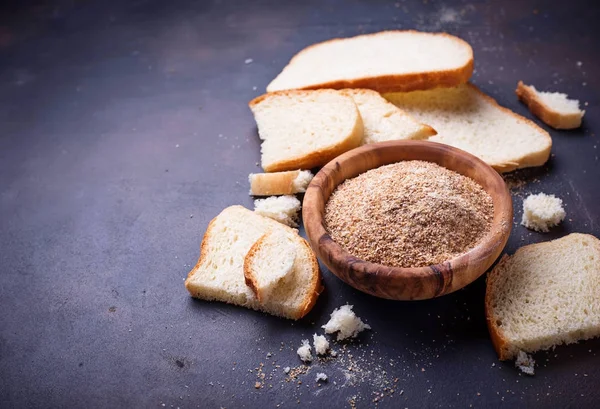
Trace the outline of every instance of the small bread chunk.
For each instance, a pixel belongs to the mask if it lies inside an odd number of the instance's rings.
[[[301,206],[300,201],[294,196],[287,195],[285,196],[274,196],[263,199],[257,199],[254,203],[256,213],[274,220],[291,227],[297,227],[298,223],[298,216]]]
[[[289,89],[346,88],[363,88],[372,89],[380,92],[407,91],[453,86],[468,81],[473,71],[473,51],[470,45],[460,38],[443,33],[431,33],[395,30],[344,38],[333,39],[312,45],[297,53],[279,75],[267,87],[267,92]]]
[[[253,291],[257,297],[260,303],[264,303],[272,292],[276,290],[281,281],[293,274],[296,255],[296,244],[294,237],[279,230],[275,230],[267,233],[260,238],[250,249],[244,263],[244,272],[246,283]]]
[[[324,165],[337,156],[360,145],[363,134],[363,126],[361,117],[353,99],[334,90],[319,90],[317,91],[288,91],[266,94],[256,98],[249,103],[257,124],[259,136],[263,141],[261,147],[261,160],[263,169],[267,172],[275,172],[302,169],[310,169]]]
[[[308,339],[303,339],[302,342],[301,346],[297,349],[297,353],[300,359],[304,362],[308,362],[312,361],[313,357],[311,353],[311,347]]]
[[[567,216],[563,206],[562,200],[553,195],[540,193],[535,195],[530,195],[523,201],[523,214],[521,224],[530,229],[541,232],[548,232],[550,227],[556,226]]]
[[[600,268],[600,240],[591,235],[574,233],[556,240],[524,246],[519,249],[511,256],[505,255],[488,275],[485,300],[486,318],[493,345],[501,360],[515,359],[520,351],[529,353],[550,348],[564,343],[568,344],[595,337],[600,336]]]
[[[429,126],[419,123],[409,115],[382,97],[378,92],[366,89],[345,89],[340,92],[353,98],[359,110],[363,122],[364,134],[362,144],[367,144],[395,140],[422,140],[436,134],[435,130]]]
[[[343,305],[332,312],[330,320],[326,324],[322,326],[327,334],[338,332],[337,337],[338,341],[350,338],[354,338],[361,332],[366,329],[370,329],[371,327],[363,322],[360,318],[356,316],[352,309],[353,305]]]
[[[549,159],[552,142],[550,135],[533,122],[501,106],[492,98],[482,92],[472,84],[466,84],[451,88],[440,88],[428,91],[418,91],[406,93],[391,93],[382,95],[418,121],[432,126],[438,133],[428,139],[431,141],[447,144],[466,151],[480,158],[499,172],[507,172],[517,169],[542,165]]]
[[[268,218],[259,215],[240,206],[232,206],[225,209],[209,223],[200,248],[200,258],[185,280],[185,286],[192,296],[200,299],[221,301],[262,311],[275,315],[292,319],[302,318],[312,309],[321,290],[319,267],[315,256],[307,242],[298,235],[297,231]],[[276,290],[272,292],[268,299],[261,303],[246,284],[244,272],[244,264],[252,246],[267,233],[273,231],[280,231],[293,238],[296,250],[295,254],[294,271],[279,283]]]
[[[317,333],[313,334],[313,342],[315,350],[318,356],[319,355],[325,355],[327,352],[329,348],[329,343],[326,338],[326,337],[322,335],[317,335]]]
[[[580,109],[578,100],[569,99],[567,94],[555,92],[542,92],[537,90],[533,85],[529,86],[519,81],[516,93],[519,99],[528,107],[530,111],[548,125],[556,129],[572,129],[580,127],[585,111]]]
[[[308,170],[296,170],[290,171],[269,173],[249,174],[250,190],[250,195],[257,196],[288,195],[305,192],[314,175]]]
[[[321,381],[323,382],[327,382],[328,378],[326,374],[324,373],[317,373],[316,376],[315,380],[317,383]]]
[[[515,361],[515,366],[521,370],[525,374],[532,376],[535,374],[535,360],[529,355],[522,351],[519,351],[517,357]]]

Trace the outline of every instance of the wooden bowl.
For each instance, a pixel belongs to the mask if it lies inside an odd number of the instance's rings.
[[[499,256],[505,246],[511,231],[513,213],[511,196],[502,178],[495,170],[478,158],[462,150],[442,144],[423,141],[393,141],[362,146],[345,153],[328,163],[312,180],[305,195],[303,205],[303,220],[311,246],[317,255],[332,272],[343,281],[357,289],[372,295],[388,299],[403,300],[429,299],[453,292],[472,282],[484,273]],[[475,180],[486,190],[493,200],[494,214],[491,229],[477,246],[457,257],[440,264],[415,268],[397,268],[365,261],[351,255],[335,242],[326,231],[324,218],[325,204],[336,187],[346,179],[355,177],[371,169],[405,160],[419,160],[432,162]]]

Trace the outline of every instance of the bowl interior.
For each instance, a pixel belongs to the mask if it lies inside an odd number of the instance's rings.
[[[503,179],[495,170],[473,155],[447,145],[423,141],[393,141],[362,146],[337,157],[320,170],[308,187],[303,204],[303,220],[311,246],[320,258],[334,274],[347,283],[360,290],[379,297],[402,300],[431,298],[455,291],[474,281],[490,267],[500,254],[506,243],[512,227],[512,200]],[[466,253],[443,263],[426,267],[410,268],[391,267],[365,261],[352,256],[333,240],[326,231],[324,217],[325,205],[331,194],[340,183],[376,167],[407,160],[421,160],[436,163],[441,166],[473,179],[485,189],[493,200],[494,214],[491,229],[477,245]]]

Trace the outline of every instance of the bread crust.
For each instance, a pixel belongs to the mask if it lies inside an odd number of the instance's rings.
[[[294,187],[294,182],[301,170],[296,170],[294,171],[290,171],[259,174],[253,174],[250,180],[250,194],[254,196],[290,195],[291,194],[299,193]]]
[[[521,81],[519,81],[515,92],[519,100],[525,104],[532,113],[548,125],[556,129],[573,129],[581,127],[582,115],[577,113],[569,114],[562,114],[559,112],[553,110],[542,101],[531,87],[526,85]]]
[[[445,33],[426,33],[415,30],[390,30],[381,32],[353,37],[372,37],[389,33],[410,33],[423,35],[442,36],[447,37],[467,47],[471,56],[464,65],[455,69],[439,71],[417,72],[394,75],[388,75],[333,81],[309,85],[298,88],[306,90],[328,88],[334,89],[353,88],[365,88],[374,90],[381,93],[388,92],[403,92],[432,89],[438,87],[451,87],[465,83],[469,80],[473,72],[474,62],[472,48],[467,42],[458,37]],[[311,48],[340,41],[348,40],[348,38],[336,38],[311,45],[298,52],[284,68],[280,74],[267,86],[267,92],[281,91],[281,89],[274,89],[273,84],[286,69],[290,66],[304,53]]]
[[[544,135],[547,141],[547,145],[542,149],[540,151],[524,155],[515,159],[514,161],[499,163],[487,163],[500,173],[509,172],[518,169],[543,165],[549,158],[552,145],[552,140],[549,133],[532,121],[515,113],[509,109],[498,104],[496,100],[483,92],[476,86],[471,83],[466,84],[477,92],[491,104],[497,108],[514,117],[520,122],[535,129],[538,132]]]
[[[363,136],[363,121],[357,108],[350,96],[345,96],[352,101],[357,118],[353,128],[350,133],[344,140],[337,144],[322,149],[318,149],[303,156],[289,158],[266,165],[263,164],[263,169],[267,172],[277,172],[301,169],[310,169],[321,166],[343,153],[356,147],[360,146]],[[251,110],[265,99],[278,95],[294,96],[295,95],[307,95],[315,91],[291,90],[285,90],[261,95],[248,103]],[[332,92],[334,90],[327,90],[320,90],[318,91]]]
[[[212,229],[219,215],[218,215],[209,222],[201,243],[200,248],[200,255],[196,264],[188,274],[186,279],[184,283],[186,288],[194,298],[195,297],[201,298],[199,294],[194,290],[190,283],[191,279],[194,275],[199,269],[202,263],[206,256],[207,248]]]
[[[492,270],[488,274],[486,281],[485,308],[485,312],[486,320],[493,346],[498,355],[500,360],[508,360],[515,357],[509,353],[508,342],[499,326],[497,325],[495,316],[493,315],[492,300],[492,288],[498,275],[510,258],[506,253]]]
[[[263,245],[265,240],[271,234],[271,230],[259,238],[251,247],[244,259],[244,263],[243,267],[244,271],[244,276],[246,284],[252,291],[255,295],[261,305],[264,301],[262,296],[263,294],[258,291],[258,282],[257,278],[250,267],[250,262],[256,255],[260,250]]]

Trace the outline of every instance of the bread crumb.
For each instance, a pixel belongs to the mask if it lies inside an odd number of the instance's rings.
[[[298,227],[298,214],[301,208],[301,203],[295,196],[289,195],[283,196],[273,196],[263,199],[257,199],[254,203],[254,209],[255,213],[265,216],[291,227]]]
[[[291,368],[289,366],[284,368],[284,373],[288,374],[290,372]]]
[[[317,335],[318,334],[313,334],[313,342],[316,354],[319,355],[324,355],[326,354],[328,349],[329,349],[329,343],[326,338],[322,335]]]
[[[311,352],[311,347],[308,339],[304,339],[303,341],[302,339],[302,345],[297,349],[297,353],[301,360],[305,362],[311,362],[313,358]]]
[[[522,351],[519,351],[518,355],[515,361],[515,366],[521,370],[524,373],[533,377],[534,373],[535,361],[530,354],[529,355]]]
[[[331,318],[326,324],[321,327],[325,329],[325,333],[330,334],[338,332],[337,337],[338,341],[350,338],[354,338],[362,331],[366,329],[372,329],[369,325],[364,323],[352,310],[353,306],[346,304],[334,310],[331,314]]]
[[[319,381],[326,382],[327,382],[328,378],[326,374],[324,373],[317,373],[316,378],[316,382],[318,383]]]
[[[550,227],[555,226],[565,219],[566,213],[564,209],[562,200],[553,195],[549,195],[544,193],[540,193],[535,195],[530,195],[523,201],[523,215],[521,224],[530,229],[541,232],[548,232]]]
[[[253,62],[253,59],[251,58],[247,58],[244,62],[246,63],[244,64],[249,64]]]

